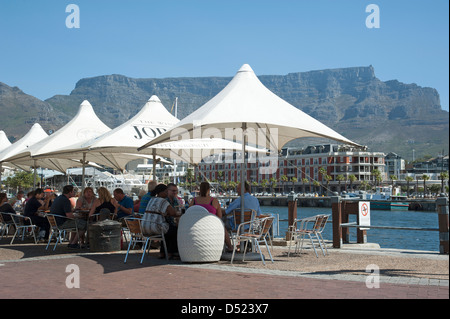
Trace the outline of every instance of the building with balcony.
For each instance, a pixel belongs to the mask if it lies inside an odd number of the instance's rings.
[[[305,148],[284,148],[276,158],[277,168],[273,174],[268,174],[262,169],[266,166],[264,162],[268,162],[267,158],[249,158],[246,168],[246,179],[252,183],[261,185],[264,181],[270,181],[271,177],[276,180],[279,188],[282,184],[290,185],[289,189],[298,192],[308,192],[316,180],[320,184],[327,183],[329,191],[342,191],[348,189],[352,174],[356,178],[351,183],[353,188],[364,181],[373,184],[377,183],[372,172],[376,168],[380,173],[382,180],[386,180],[387,176],[385,168],[385,154],[380,152],[371,152],[346,145],[327,144],[323,145],[309,146]],[[242,162],[238,153],[234,161],[229,163],[223,161],[223,157],[217,156],[209,159],[199,164],[198,168],[208,180],[239,182]],[[325,170],[329,178],[329,182],[325,181],[321,169]],[[272,166],[275,159],[271,158]]]

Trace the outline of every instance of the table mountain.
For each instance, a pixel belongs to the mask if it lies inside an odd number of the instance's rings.
[[[416,157],[427,154],[435,155],[443,149],[448,153],[449,113],[441,109],[438,91],[432,88],[421,87],[415,84],[405,84],[396,80],[382,81],[376,78],[374,68],[369,66],[291,73],[284,75],[262,75],[258,77],[267,88],[288,102],[324,123],[348,138],[361,144],[368,145],[372,151],[393,152],[410,159],[414,148]],[[178,118],[183,118],[205,103],[223,89],[232,77],[144,78],[140,79],[114,74],[81,79],[69,95],[57,95],[45,101],[41,101],[25,94],[16,88],[11,88],[5,85],[0,86],[0,110],[9,109],[14,115],[15,126],[4,115],[0,119],[1,128],[16,138],[27,132],[20,133],[17,125],[27,125],[36,120],[46,129],[63,125],[76,113],[81,102],[86,98],[91,103],[100,119],[109,127],[116,127],[136,114],[151,95],[157,95],[169,111],[178,96]],[[305,144],[300,139],[289,145]]]

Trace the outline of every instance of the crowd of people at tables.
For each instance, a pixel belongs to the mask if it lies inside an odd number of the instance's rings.
[[[110,217],[120,221],[129,216],[142,216],[146,213],[159,213],[164,216],[170,228],[165,235],[169,259],[178,259],[177,236],[177,221],[184,209],[194,205],[199,205],[222,220],[226,229],[224,241],[227,251],[232,251],[232,246],[228,231],[233,227],[233,221],[230,215],[234,209],[240,208],[240,196],[225,209],[221,208],[219,201],[210,194],[210,185],[207,181],[200,184],[199,194],[188,203],[178,196],[178,188],[176,184],[158,184],[154,181],[150,181],[147,186],[149,190],[140,192],[136,201],[127,195],[119,188],[115,189],[112,194],[104,187],[98,187],[96,196],[92,187],[86,187],[81,194],[77,194],[77,190],[71,184],[63,187],[62,194],[58,196],[53,192],[46,193],[42,188],[38,188],[24,196],[24,191],[19,191],[15,197],[8,201],[6,193],[0,193],[0,213],[19,213],[30,218],[32,223],[40,228],[38,239],[48,241],[50,225],[43,211],[60,217],[55,219],[60,228],[74,228],[75,222],[79,232],[70,237],[68,248],[80,248],[79,243],[85,243],[84,235],[86,231],[88,222],[92,217],[109,210]],[[250,185],[245,182],[245,209],[254,209],[259,216],[261,212],[258,200],[250,194]],[[76,212],[84,212],[87,218],[77,218]],[[160,248],[160,258],[165,258],[163,247]],[[12,217],[7,214],[2,214],[5,221]],[[239,195],[241,191],[240,183],[236,188]]]

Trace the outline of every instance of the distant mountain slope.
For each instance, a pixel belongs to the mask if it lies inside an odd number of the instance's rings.
[[[384,82],[376,78],[373,66],[324,70],[278,75],[264,75],[258,76],[262,83],[273,92],[288,102],[314,117],[350,139],[368,146],[372,150],[387,152],[393,151],[406,158],[410,158],[414,148],[416,157],[427,154],[435,155],[443,149],[448,153],[449,113],[441,109],[438,92],[432,88],[419,87],[415,84],[405,84],[395,80]],[[4,103],[0,86],[0,106],[2,110],[7,105],[15,105],[28,112],[37,109],[53,108],[52,117],[40,115],[46,122],[65,123],[75,114],[80,103],[85,99],[89,100],[101,120],[110,127],[116,127],[137,113],[151,95],[157,95],[169,111],[178,96],[178,118],[183,118],[205,103],[223,89],[232,77],[221,77],[142,79],[131,78],[121,75],[104,75],[80,80],[70,95],[57,95],[45,101],[35,100],[36,106],[25,99],[25,94],[16,92],[17,98]],[[1,127],[10,135],[15,135],[17,130],[7,129],[9,122],[2,116],[0,120]],[[32,114],[24,114],[22,123],[30,118]],[[305,144],[301,139],[290,144],[295,145]]]

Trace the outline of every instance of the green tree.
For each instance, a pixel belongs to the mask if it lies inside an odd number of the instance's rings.
[[[449,179],[449,173],[447,172],[442,172],[439,175],[440,180],[441,178],[441,193],[443,193],[445,191],[444,186],[444,181]]]
[[[296,192],[295,191],[295,184],[298,180],[297,177],[293,176],[293,178],[292,176],[290,180],[292,183],[292,191]]]
[[[390,175],[389,177],[392,183],[392,187],[394,187],[394,182],[399,178],[395,175]]]
[[[373,169],[371,173],[374,178],[375,186],[378,186],[381,181],[382,181],[381,172],[377,169]]]
[[[22,171],[18,171],[13,177],[8,177],[5,182],[6,185],[12,188],[14,188],[20,190],[29,188],[33,187],[33,182],[34,180],[33,173],[29,172]]]
[[[283,189],[283,193],[286,192],[285,187],[285,183],[288,182],[289,178],[285,175],[282,175],[280,178],[282,185]]]
[[[341,191],[341,182],[345,181],[346,179],[347,178],[343,175],[341,174],[336,177],[336,178],[338,182],[338,193],[342,192]]]
[[[263,190],[264,193],[268,184],[269,183],[267,179],[263,179],[262,181],[261,179],[260,185],[262,186]]]
[[[411,183],[414,179],[414,178],[410,176],[406,176],[405,179],[405,180],[407,183],[407,189],[406,191],[408,197],[409,195],[409,187],[410,181]]]
[[[272,194],[275,192],[275,188],[277,187],[277,179],[273,177],[270,178],[270,183]]]
[[[353,189],[353,185],[352,187],[353,183],[357,180],[357,178],[354,174],[350,174],[352,175],[349,175],[350,187],[350,191],[354,190]]]
[[[425,195],[427,190],[426,185],[426,181],[430,179],[430,177],[428,175],[424,174],[423,173],[422,177],[424,188],[423,193],[425,198]]]

